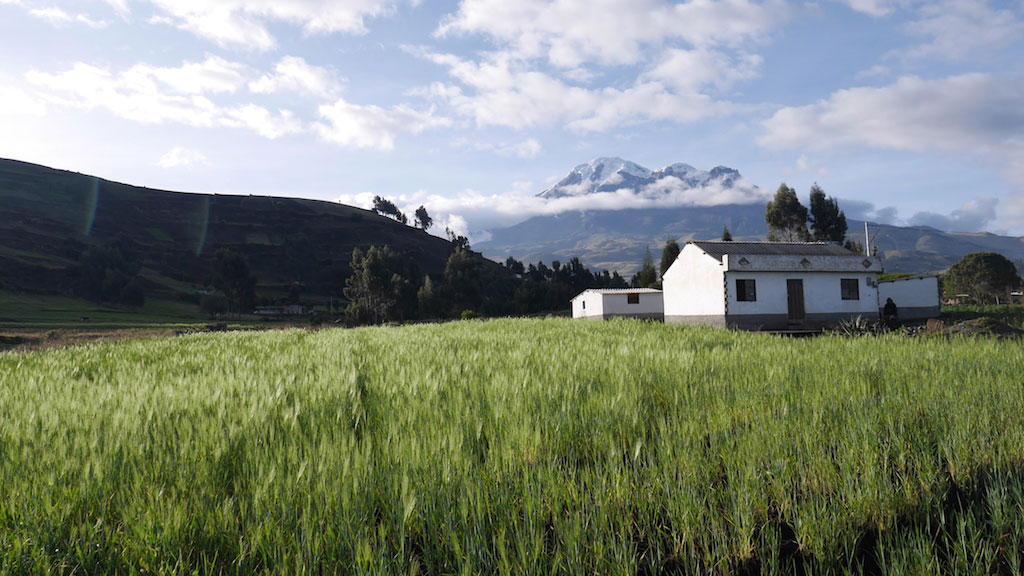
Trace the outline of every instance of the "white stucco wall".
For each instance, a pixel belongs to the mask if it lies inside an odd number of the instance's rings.
[[[884,306],[888,298],[892,298],[897,307],[900,319],[911,319],[937,317],[940,311],[940,298],[937,277],[922,277],[879,282],[878,287],[879,308]]]
[[[725,314],[725,304],[723,282],[723,268],[720,262],[693,245],[688,244],[684,247],[674,263],[665,274],[663,279],[664,311],[666,318],[676,317],[721,316]]]
[[[653,292],[649,293],[639,293],[638,304],[629,304],[627,293],[603,294],[603,313],[604,317],[641,315],[645,317],[656,316],[664,316],[664,301],[662,292]]]
[[[877,289],[868,283],[875,278],[874,272],[806,272],[802,273],[790,272],[730,271],[726,273],[728,293],[728,314],[733,315],[753,315],[788,314],[788,291],[787,282],[790,278],[803,280],[805,314],[826,314],[861,315],[869,317],[877,317]],[[756,288],[756,302],[737,301],[736,279],[754,279]],[[857,279],[859,288],[859,300],[842,300],[841,283],[842,278]]]
[[[571,302],[572,312],[572,318],[600,317],[602,313],[603,300],[600,293],[593,291],[587,290],[573,298]]]

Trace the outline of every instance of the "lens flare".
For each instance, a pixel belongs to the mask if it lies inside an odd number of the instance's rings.
[[[101,183],[98,178],[92,178],[92,184],[87,196],[86,219],[83,232],[85,236],[90,236],[94,225],[98,205],[100,196],[100,187]]]

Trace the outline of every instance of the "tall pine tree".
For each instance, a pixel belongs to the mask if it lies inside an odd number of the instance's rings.
[[[783,182],[778,189],[773,199],[766,205],[765,220],[769,228],[769,240],[792,242],[798,241],[802,242],[810,240],[810,234],[807,229],[808,210],[800,202],[794,189],[788,186]]]
[[[843,243],[848,227],[846,220],[845,213],[839,209],[837,201],[834,197],[828,197],[816,182],[811,188],[810,197],[810,215],[813,241]]]

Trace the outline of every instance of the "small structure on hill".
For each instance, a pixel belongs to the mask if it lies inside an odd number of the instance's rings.
[[[902,278],[878,282],[878,296],[880,308],[890,297],[897,306],[899,321],[928,319],[938,317],[941,311],[940,294],[940,288],[937,276],[923,276],[919,277]]]
[[[823,243],[733,242],[726,241],[701,242],[690,241],[663,277],[665,321],[672,322],[765,330],[803,330],[818,329],[857,316],[872,319],[879,318],[879,302],[876,278],[882,267],[878,258],[860,255],[835,244]]]
[[[580,318],[600,320],[605,320],[616,317],[650,319],[661,321],[664,317],[664,303],[662,291],[648,288],[632,288],[628,289],[588,289],[575,296],[571,301],[571,305],[573,318]]]

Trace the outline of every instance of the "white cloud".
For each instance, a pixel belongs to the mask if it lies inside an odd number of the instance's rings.
[[[394,7],[394,0],[219,0],[212,2],[205,0],[150,0],[161,12],[160,20],[220,45],[265,51],[276,47],[277,42],[268,28],[269,23],[282,22],[301,26],[305,34],[327,34],[339,32],[357,34],[366,34],[365,19],[384,15]]]
[[[333,73],[328,69],[308,64],[303,58],[299,57],[286,56],[277,63],[272,74],[265,74],[259,79],[250,83],[248,88],[255,93],[272,93],[282,91],[288,91],[320,97],[329,98],[333,96],[339,91],[340,87]]]
[[[83,14],[78,14],[73,16],[64,10],[58,7],[29,9],[29,15],[45,21],[52,25],[57,26],[65,25],[75,23],[83,24],[93,28],[102,28],[106,26],[106,22],[94,20]]]
[[[697,47],[720,45],[739,46],[764,38],[789,13],[783,0],[756,2],[746,0],[692,0],[675,4],[659,0],[607,0],[597,5],[586,0],[520,0],[513,2],[502,0],[462,0],[456,13],[447,17],[435,34],[441,37],[454,34],[482,34],[504,46],[519,58],[543,58],[559,68],[574,69],[589,61],[604,65],[633,65],[643,60],[645,47],[662,45],[665,41],[678,40]]]
[[[584,0],[521,0],[462,0],[457,11],[444,19],[435,36],[478,35],[490,42],[496,50],[480,52],[474,60],[421,48],[407,50],[447,69],[454,82],[433,84],[428,93],[452,106],[460,115],[471,119],[479,126],[502,126],[516,129],[563,126],[580,131],[604,131],[634,124],[660,121],[681,123],[730,114],[747,109],[710,97],[709,91],[728,92],[738,83],[758,76],[763,59],[754,51],[790,13],[784,0],[691,0],[675,3],[659,0],[605,0],[598,5]],[[615,83],[591,87],[590,83],[607,72]]]
[[[104,0],[114,11],[116,14],[122,18],[127,18],[130,14],[130,10],[127,5],[127,0]]]
[[[22,90],[16,87],[0,78],[0,115],[12,116],[16,117],[25,116],[41,117],[46,115],[47,109],[45,102],[28,94]]]
[[[1010,9],[993,9],[987,0],[942,0],[923,3],[919,18],[906,26],[911,35],[924,38],[927,42],[902,54],[911,59],[933,58],[950,61],[962,61],[970,55],[995,51],[1015,43],[1019,43],[1024,36],[1024,23],[1017,12]]]
[[[908,220],[911,225],[923,225],[946,231],[963,232],[975,232],[985,230],[996,220],[999,200],[991,197],[982,197],[971,200],[955,210],[949,216],[931,212],[918,212]]]
[[[252,104],[226,109],[218,123],[224,126],[247,129],[253,131],[266,138],[272,140],[285,135],[298,133],[303,131],[301,123],[290,110],[280,110],[276,115],[265,108]]]
[[[1024,83],[1018,77],[998,77],[982,74],[969,74],[933,80],[905,76],[892,85],[875,88],[853,88],[835,92],[828,98],[808,106],[783,108],[763,123],[764,132],[757,140],[764,148],[810,150],[872,149],[951,154],[992,164],[1018,192],[1024,193],[1024,110]],[[1024,227],[1024,210],[1018,210],[1018,203],[1010,202],[1009,212],[1001,214],[1001,222],[1012,228]]]
[[[740,53],[734,58],[722,52],[702,48],[694,50],[670,49],[664,52],[659,63],[642,77],[657,80],[682,92],[696,93],[708,86],[713,86],[720,91],[726,91],[738,82],[752,79],[757,77],[763,58],[755,54]]]
[[[521,142],[515,143],[471,142],[464,140],[457,140],[452,143],[457,148],[479,151],[492,152],[500,156],[513,157],[517,157],[525,159],[531,159],[535,158],[539,155],[543,148],[540,142],[533,138],[529,138]]]
[[[428,90],[429,94],[450,104],[460,115],[473,119],[478,127],[501,126],[519,129],[562,124],[579,131],[605,131],[619,126],[649,121],[687,122],[735,111],[738,107],[726,102],[717,102],[703,94],[691,92],[674,92],[658,81],[640,80],[631,87],[623,89],[611,87],[589,89],[571,85],[500,53],[493,53],[481,62],[466,61],[454,55],[432,53],[421,49],[417,55],[449,68],[450,74],[470,90],[451,84],[436,83]]]
[[[422,191],[397,197],[389,196],[403,211],[410,212],[423,204],[439,223],[454,215],[469,223],[461,229],[465,235],[471,232],[471,240],[480,241],[482,231],[492,228],[510,226],[534,216],[588,210],[605,210],[663,208],[686,206],[710,206],[762,202],[768,199],[768,194],[742,179],[730,189],[716,185],[692,190],[676,178],[669,177],[637,194],[627,189],[617,191],[548,199],[542,198],[518,185],[506,193],[490,194],[472,190],[466,190],[454,196],[443,196]],[[346,204],[369,207],[372,201],[373,193],[339,196],[338,201]]]
[[[515,156],[520,158],[529,159],[536,158],[542,150],[541,144],[536,139],[530,138],[517,144],[498,148],[497,152],[502,155]]]
[[[314,129],[324,141],[350,148],[366,148],[388,151],[393,150],[395,134],[400,132],[418,134],[428,129],[451,126],[450,119],[434,115],[433,108],[424,112],[415,110],[406,105],[400,105],[389,108],[385,108],[373,105],[361,105],[353,104],[339,98],[334,104],[319,106],[320,117],[325,121],[314,125]]]
[[[53,74],[31,71],[26,75],[30,82],[50,92],[48,99],[54,103],[86,109],[105,109],[122,118],[145,124],[179,123],[195,127],[223,126],[248,129],[270,139],[301,131],[301,124],[290,111],[282,110],[275,114],[252,103],[228,107],[219,105],[207,96],[233,93],[246,84],[244,67],[216,57],[210,57],[202,63],[186,63],[176,68],[163,68],[140,64],[120,73],[78,62],[68,71]]]
[[[839,0],[843,3],[847,5],[853,10],[867,14],[874,17],[881,17],[890,15],[902,3],[897,0]]]
[[[158,162],[158,166],[169,169],[172,168],[190,168],[196,166],[209,166],[210,163],[204,154],[198,151],[187,149],[183,147],[175,147],[162,156]]]
[[[983,148],[995,153],[1024,132],[1024,83],[1017,79],[996,77],[982,74],[969,74],[933,80],[905,76],[892,85],[875,88],[853,88],[837,91],[827,99],[808,106],[782,108],[763,124],[765,131],[757,142],[764,147],[789,149],[796,148],[828,149],[848,146],[911,151],[958,151],[969,152]]]

